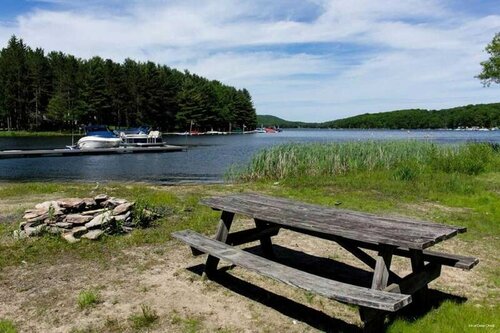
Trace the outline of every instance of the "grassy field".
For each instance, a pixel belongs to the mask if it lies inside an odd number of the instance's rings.
[[[459,273],[455,276],[446,274],[437,288],[468,299],[465,303],[448,300],[423,316],[415,318],[402,317],[390,322],[388,332],[450,332],[493,331],[499,327],[500,266],[496,254],[500,252],[500,155],[497,147],[489,145],[443,146],[415,142],[393,143],[378,143],[374,142],[327,145],[287,145],[269,149],[257,155],[247,168],[230,174],[237,182],[230,184],[163,187],[136,183],[106,183],[95,190],[95,184],[77,183],[0,183],[0,283],[7,287],[11,280],[7,272],[14,272],[25,264],[30,268],[30,274],[62,264],[83,265],[90,262],[104,271],[130,262],[130,251],[139,252],[146,248],[150,251],[149,261],[157,254],[164,256],[182,245],[171,240],[170,232],[189,228],[209,235],[215,231],[218,213],[198,204],[199,198],[209,195],[247,191],[256,191],[324,205],[382,214],[404,215],[444,223],[467,226],[468,232],[442,245],[450,250],[479,257],[482,262],[470,273]],[[127,236],[105,237],[102,241],[67,244],[56,236],[17,241],[12,238],[23,211],[38,202],[53,198],[96,195],[102,193],[137,201],[161,213],[163,217],[151,228],[137,230]],[[217,327],[218,315],[203,312],[181,313],[176,308],[169,314],[163,314],[142,303],[123,319],[128,324],[120,324],[113,318],[84,326],[87,332],[139,331],[143,329],[184,331],[241,331],[237,325]],[[106,305],[109,285],[84,289],[74,293],[74,308],[85,307],[91,315]],[[282,315],[273,324],[262,321],[243,322],[260,331],[272,330],[315,331],[309,326],[289,326],[287,317]],[[0,331],[15,332],[15,328],[25,329],[27,324],[12,316],[3,317],[0,309]],[[203,284],[202,292],[215,299],[232,299],[222,287]],[[298,295],[304,302],[325,311],[325,302]],[[37,320],[50,322],[50,305],[43,304],[44,308]],[[248,309],[263,314],[269,312],[265,306],[261,309],[249,301]],[[149,264],[142,262],[134,266],[147,271]],[[182,281],[194,278],[181,275]],[[333,311],[333,316],[341,316],[338,312]],[[266,286],[275,286],[264,280]],[[468,275],[467,280],[459,280]]]

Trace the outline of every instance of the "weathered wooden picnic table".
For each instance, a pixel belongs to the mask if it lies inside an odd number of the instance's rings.
[[[459,255],[425,250],[433,245],[461,233],[466,232],[466,228],[396,217],[387,217],[303,203],[286,199],[257,194],[246,193],[224,196],[218,196],[201,199],[201,203],[222,212],[215,239],[211,239],[198,233],[188,230],[173,233],[173,236],[191,246],[194,254],[209,253],[204,270],[210,279],[217,271],[217,266],[220,259],[286,283],[338,301],[359,306],[361,318],[366,332],[380,332],[386,312],[394,312],[404,307],[417,299],[421,301],[425,300],[428,283],[440,276],[442,265],[469,270],[478,263],[478,259]],[[308,273],[276,262],[271,260],[274,254],[271,237],[276,236],[281,228],[333,241],[337,243],[373,270],[371,288],[341,282]],[[410,257],[412,272],[403,278],[391,271],[391,261],[394,256]],[[255,228],[229,233],[235,213],[254,218]],[[259,240],[265,257],[255,255],[234,246],[255,241]],[[374,258],[363,249],[375,250],[377,254]]]

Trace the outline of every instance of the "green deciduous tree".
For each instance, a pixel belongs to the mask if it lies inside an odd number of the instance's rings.
[[[481,62],[482,67],[482,71],[477,77],[482,81],[484,85],[488,86],[492,83],[500,83],[500,33],[497,33],[494,37],[492,41],[486,46],[485,50],[490,56],[488,60]]]

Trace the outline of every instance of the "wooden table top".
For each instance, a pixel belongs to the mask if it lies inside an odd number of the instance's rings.
[[[434,244],[466,231],[466,228],[410,219],[401,217],[390,217],[303,203],[287,199],[258,194],[245,193],[225,196],[216,196],[202,199],[201,203],[214,209],[243,215],[276,224],[282,227],[291,229],[296,231],[305,230],[327,235],[337,236],[358,241],[402,247],[420,250],[430,247]]]

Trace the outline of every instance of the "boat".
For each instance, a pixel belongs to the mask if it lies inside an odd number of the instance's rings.
[[[150,146],[160,146],[164,145],[162,137],[162,133],[158,131],[153,131],[147,126],[143,126],[136,128],[115,130],[115,133],[117,133],[121,139],[124,146],[141,146],[145,147]]]
[[[255,132],[256,133],[277,133],[282,132],[282,128],[281,130],[280,128],[275,126],[269,127],[264,127],[262,124],[261,127],[256,129]]]
[[[76,147],[79,149],[87,149],[110,148],[114,148],[119,147],[122,142],[122,140],[118,137],[105,126],[98,125],[96,126],[87,126],[84,128],[86,135],[77,141]]]
[[[266,133],[266,131],[264,127],[262,125],[261,127],[256,129],[256,131],[255,129],[256,133]]]
[[[224,133],[225,132],[218,131],[214,131],[213,128],[211,130],[204,133],[206,135],[223,135]]]

